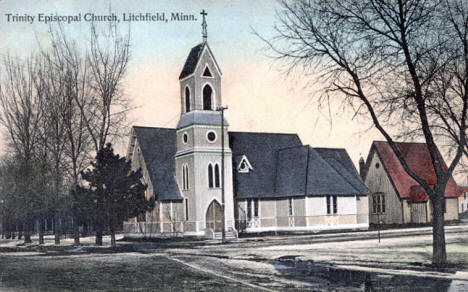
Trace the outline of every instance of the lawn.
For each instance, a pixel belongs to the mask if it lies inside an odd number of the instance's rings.
[[[0,254],[0,290],[17,291],[126,291],[251,291],[240,284],[199,272],[161,256],[136,253],[95,254],[71,255],[36,255],[16,253],[10,254]]]

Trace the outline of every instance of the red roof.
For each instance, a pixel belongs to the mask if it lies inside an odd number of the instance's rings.
[[[420,187],[418,183],[406,173],[390,146],[387,142],[379,141],[374,141],[373,143],[385,168],[389,175],[400,197],[409,199],[416,202],[424,202],[428,200],[424,190]],[[432,165],[430,154],[425,143],[396,143],[404,158],[410,168],[413,172],[432,186],[436,184],[437,180],[435,171]],[[446,188],[445,197],[458,197],[460,192],[452,176],[448,182]],[[441,156],[444,171],[448,169]]]

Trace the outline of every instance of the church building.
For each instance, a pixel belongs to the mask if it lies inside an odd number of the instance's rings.
[[[238,132],[229,131],[229,125],[222,112],[222,72],[207,41],[205,19],[203,19],[203,42],[191,49],[179,77],[181,114],[176,128],[141,127],[137,126],[132,127],[128,153],[133,169],[142,168],[148,197],[155,196],[156,204],[154,210],[124,223],[125,235],[130,237],[190,236],[219,238],[224,227],[226,237],[236,237],[239,233],[260,232],[343,230],[368,229],[368,209],[367,198],[368,192],[345,149],[315,148],[303,144],[297,134]]]

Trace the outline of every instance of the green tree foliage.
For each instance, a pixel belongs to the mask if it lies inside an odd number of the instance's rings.
[[[135,217],[144,212],[151,211],[154,207],[154,198],[148,199],[145,196],[146,185],[142,183],[142,178],[141,169],[134,171],[131,168],[131,162],[115,153],[109,142],[103,149],[98,152],[95,161],[91,162],[93,168],[82,172],[82,178],[90,184],[85,188],[79,187],[75,196],[80,199],[81,209],[90,215],[95,223],[108,228],[111,234],[111,244],[115,247],[115,230],[125,220]]]

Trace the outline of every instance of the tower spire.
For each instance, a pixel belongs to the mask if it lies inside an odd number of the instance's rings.
[[[203,43],[206,43],[207,41],[207,25],[206,21],[205,16],[207,16],[207,12],[203,9],[201,13],[199,14],[201,14],[203,18],[202,25],[202,33]]]

